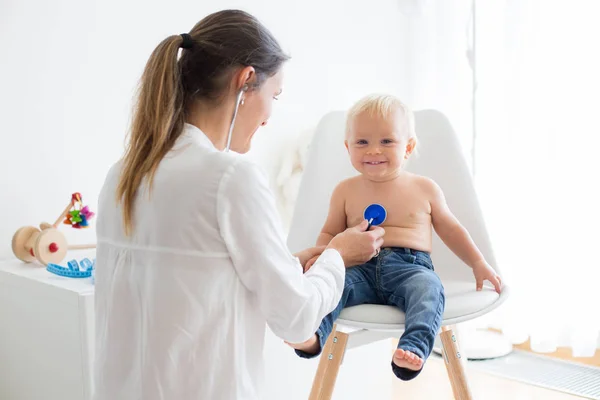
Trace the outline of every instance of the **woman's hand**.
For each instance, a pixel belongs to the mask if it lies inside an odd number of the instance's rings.
[[[317,247],[312,247],[301,251],[293,255],[299,259],[305,273],[307,270],[306,266],[308,261],[314,258],[316,260],[325,249],[325,246],[315,246]]]
[[[339,252],[343,259],[346,267],[362,264],[374,257],[378,253],[380,248],[383,243],[384,229],[380,227],[373,227],[367,232],[368,220],[363,220],[359,225],[347,229],[334,237],[329,243],[327,247],[335,249]]]

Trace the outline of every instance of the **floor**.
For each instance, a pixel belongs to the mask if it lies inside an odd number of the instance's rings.
[[[590,357],[573,357],[571,349],[563,347],[559,347],[555,352],[551,353],[544,354],[544,355],[561,359],[569,361],[572,361],[598,367],[600,367],[600,349],[597,350],[594,356]],[[531,351],[530,343],[528,339],[528,341],[522,344],[513,345],[514,348],[522,350]]]
[[[500,378],[481,372],[470,369],[466,367],[472,394],[474,399],[491,400],[535,400],[539,399],[548,400],[581,400],[582,398],[513,381]],[[416,379],[406,382],[394,379],[393,386],[393,399],[453,400],[453,396],[445,366],[441,359],[430,358],[423,371]]]
[[[539,399],[548,400],[581,400],[582,397],[567,394],[497,377],[477,370],[468,369],[469,382],[474,399],[493,400],[507,399],[516,400],[535,400]],[[393,382],[393,399],[419,399],[452,400],[453,396],[445,366],[441,359],[432,358],[427,362],[426,367],[418,378],[408,382],[404,382],[396,379]],[[579,358],[573,357],[570,348],[558,348],[556,352],[544,355],[560,359],[577,362],[589,365],[600,367],[600,349],[593,357],[585,358]],[[528,341],[522,344],[513,346],[517,349],[531,351],[530,343]],[[396,348],[397,340],[392,340],[392,351]]]

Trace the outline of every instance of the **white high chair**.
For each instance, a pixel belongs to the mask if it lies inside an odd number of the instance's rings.
[[[444,192],[450,209],[469,232],[478,247],[492,267],[501,275],[496,263],[469,171],[456,136],[447,118],[436,110],[415,111],[415,124],[418,141],[417,151],[408,162],[407,170],[430,177],[438,183]],[[338,182],[357,173],[351,165],[344,143],[345,113],[338,111],[327,114],[320,122],[313,137],[298,194],[288,239],[290,251],[295,252],[315,245],[316,240],[328,213],[330,195]],[[477,292],[472,270],[450,251],[434,233],[432,258],[436,273],[440,276],[445,289],[446,303],[440,336],[443,347],[443,356],[455,398],[461,400],[472,398],[464,370],[465,357],[461,357],[456,339],[450,325],[480,317],[498,307],[508,296],[508,288],[505,284],[500,296],[485,281],[483,291]],[[365,304],[344,309],[335,324],[357,329],[349,333],[342,332],[334,328],[322,352],[309,400],[323,400],[331,398],[339,369],[346,350],[388,338],[399,337],[404,329],[405,314],[393,306],[373,305]]]

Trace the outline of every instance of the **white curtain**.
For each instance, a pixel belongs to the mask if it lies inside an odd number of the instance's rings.
[[[403,61],[407,91],[398,95],[414,110],[435,109],[445,114],[451,122],[464,149],[469,165],[471,161],[473,123],[472,104],[473,99],[472,42],[472,0],[435,1],[431,0],[399,0],[405,18],[398,22],[406,26],[407,35],[399,40],[399,46],[403,47],[405,55]]]
[[[513,291],[505,306],[486,319],[485,323],[502,329],[515,343],[530,338],[534,350],[542,352],[554,351],[557,346],[570,346],[576,356],[591,356],[597,348],[600,328],[600,260],[597,249],[600,245],[600,47],[600,3],[588,0],[499,0],[477,2],[476,55],[476,182],[500,266]]]

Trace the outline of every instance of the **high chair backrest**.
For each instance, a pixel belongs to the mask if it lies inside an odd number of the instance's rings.
[[[418,140],[417,153],[410,158],[406,169],[414,173],[430,177],[437,182],[444,192],[449,208],[468,231],[476,244],[487,260],[499,273],[471,176],[457,137],[447,118],[440,112],[433,110],[415,111],[415,127]],[[350,162],[347,150],[344,145],[345,112],[335,111],[324,116],[317,127],[310,146],[308,159],[303,174],[288,237],[288,245],[292,253],[314,245],[328,213],[330,196],[334,188],[342,179],[358,174]],[[434,232],[432,258],[435,269],[442,280],[450,279],[456,281],[474,281],[472,271],[448,249]]]

